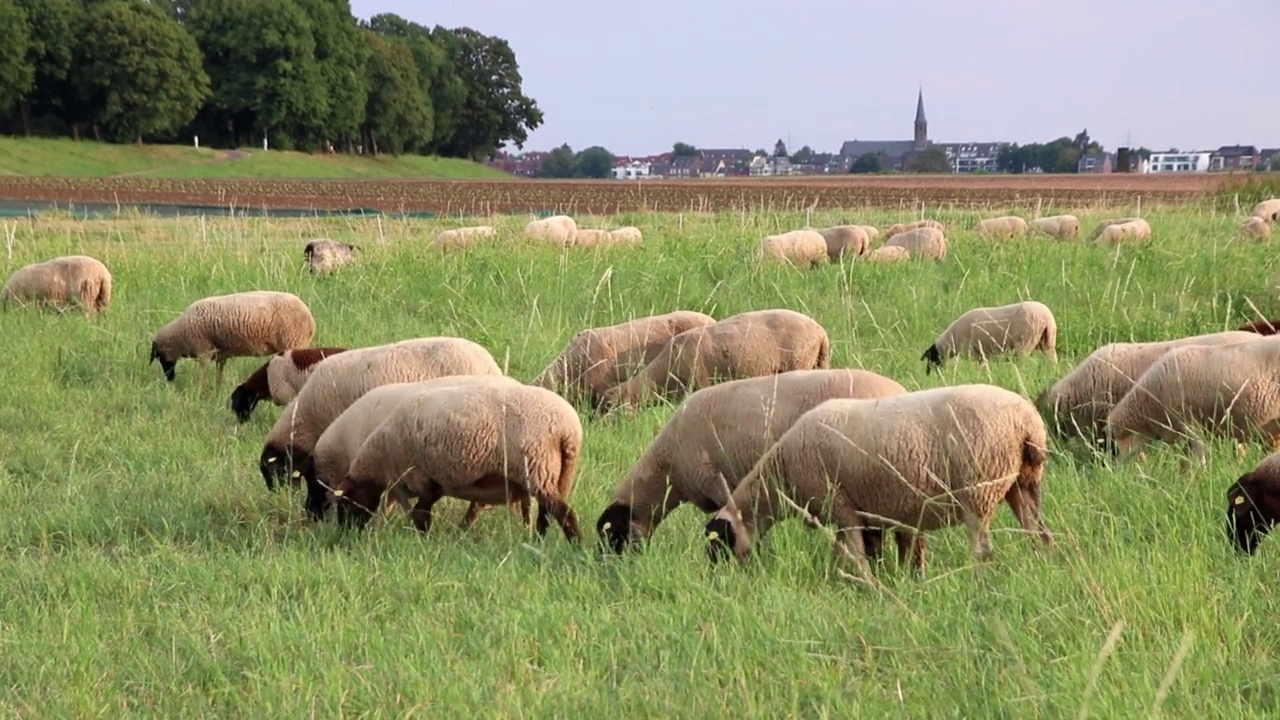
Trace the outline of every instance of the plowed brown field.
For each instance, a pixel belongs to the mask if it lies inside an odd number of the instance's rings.
[[[386,212],[491,213],[552,211],[601,214],[631,211],[707,211],[753,208],[800,208],[889,207],[922,203],[970,207],[993,206],[1033,206],[1042,201],[1071,207],[1116,202],[1185,202],[1212,192],[1231,180],[1224,174],[1146,175],[1062,175],[811,177],[624,181],[492,180],[356,180],[258,179],[176,180],[132,177],[95,178],[0,177],[0,200],[135,204],[139,203],[327,210],[373,208]]]

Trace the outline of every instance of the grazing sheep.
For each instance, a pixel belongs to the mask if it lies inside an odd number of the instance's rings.
[[[574,236],[573,245],[584,247],[594,247],[603,244],[607,244],[609,235],[608,231],[603,229],[589,228],[579,228]]]
[[[1130,222],[1108,225],[1095,240],[1095,244],[1102,244],[1115,245],[1128,240],[1139,241],[1146,240],[1151,237],[1151,228],[1145,220],[1139,219]]]
[[[732,493],[730,502],[706,524],[709,557],[718,561],[730,548],[739,559],[747,559],[752,546],[776,522],[794,513],[782,495],[810,514],[837,525],[836,550],[850,550],[861,577],[874,584],[859,527],[895,527],[912,535],[963,522],[970,532],[975,556],[983,562],[991,557],[990,523],[1002,500],[1007,501],[1023,528],[1051,545],[1052,535],[1041,518],[1041,491],[1047,448],[1046,426],[1033,405],[1020,395],[996,386],[972,384],[936,388],[876,399],[832,399],[803,414],[762,457]],[[923,570],[923,552],[915,559],[917,571]]]
[[[454,497],[482,505],[508,504],[532,498],[539,508],[535,529],[543,537],[552,516],[572,543],[581,538],[577,516],[568,503],[582,449],[584,432],[576,411],[564,399],[546,389],[521,384],[462,385],[421,390],[401,402],[358,448],[344,477],[332,492],[338,503],[338,518],[341,525],[363,527],[386,492],[407,509],[410,499],[418,499],[410,514],[417,529],[425,533],[430,529],[433,505],[443,497]]]
[[[813,318],[791,310],[773,309],[736,314],[715,323],[678,333],[639,374],[607,390],[601,399],[600,412],[607,413],[620,406],[637,407],[658,396],[674,399],[719,382],[797,370],[829,368],[830,341],[826,330]]]
[[[1080,222],[1076,216],[1068,214],[1051,216],[1034,219],[1028,225],[1028,232],[1042,234],[1061,239],[1073,238],[1078,236],[1080,231]]]
[[[791,265],[803,269],[818,265],[827,260],[828,244],[823,235],[813,230],[795,230],[783,234],[767,236],[762,241],[760,247],[761,260],[767,262],[778,262]]]
[[[259,463],[259,468],[268,489],[272,490],[286,478],[298,479],[294,470],[303,467],[317,440],[330,423],[357,399],[374,387],[394,382],[412,382],[453,375],[504,375],[487,349],[469,340],[455,337],[425,337],[377,346],[352,349],[329,358],[318,364],[296,397],[286,406],[266,437]]]
[[[1271,226],[1267,220],[1256,216],[1250,216],[1241,223],[1238,229],[1239,234],[1246,236],[1261,238],[1269,238],[1272,231]]]
[[[282,407],[295,397],[316,364],[327,357],[338,353],[345,352],[346,348],[336,347],[320,347],[287,350],[276,354],[246,378],[244,382],[233,390],[229,403],[239,422],[243,423],[249,420],[256,405],[263,400]]]
[[[113,278],[106,266],[100,261],[89,256],[76,255],[55,258],[22,267],[11,275],[0,293],[0,304],[7,312],[10,302],[19,305],[49,306],[61,313],[76,305],[89,315],[106,310],[110,303]]]
[[[867,235],[869,241],[875,240],[880,234],[880,230],[874,226],[870,225],[857,225],[856,227],[862,228]]]
[[[1253,208],[1252,215],[1263,219],[1269,222],[1273,222],[1280,221],[1280,198],[1274,198],[1260,202]]]
[[[630,245],[641,244],[643,241],[643,234],[639,229],[633,226],[628,226],[616,229],[608,232],[607,242],[614,245],[623,244]]]
[[[910,253],[906,248],[897,246],[883,246],[872,251],[865,256],[865,261],[873,263],[882,264],[904,262],[910,260]]]
[[[1264,458],[1254,469],[1240,476],[1227,490],[1227,506],[1226,529],[1227,535],[1237,550],[1252,556],[1261,542],[1280,519],[1280,453],[1273,453]]]
[[[179,316],[156,331],[151,348],[149,363],[159,361],[165,378],[172,383],[176,380],[175,366],[180,358],[193,358],[203,366],[212,359],[216,365],[216,387],[221,387],[225,362],[233,357],[257,357],[309,346],[316,331],[316,322],[307,304],[294,294],[275,291],[250,291],[204,298],[193,302]],[[200,379],[202,386],[204,377],[201,372]]]
[[[1277,333],[1280,328],[1280,319],[1265,320],[1265,319],[1248,323],[1238,328],[1239,331],[1254,333],[1260,335],[1272,335]]]
[[[476,241],[494,237],[497,232],[494,227],[486,225],[447,229],[438,233],[433,242],[434,247],[441,250],[467,248]]]
[[[1245,342],[1258,338],[1256,334],[1238,331],[1228,331],[1153,342],[1122,342],[1105,345],[1095,350],[1069,373],[1039,395],[1035,403],[1045,415],[1050,431],[1060,437],[1076,437],[1092,445],[1107,442],[1106,420],[1114,405],[1133,388],[1135,382],[1146,370],[1166,353],[1175,348],[1196,345],[1218,345]]]
[[[690,311],[676,311],[670,313],[645,317],[614,325],[587,329],[576,334],[542,372],[528,384],[559,392],[570,404],[597,406],[605,390],[629,379],[657,357],[675,335],[716,322],[712,316]]]
[[[556,243],[562,246],[569,246],[575,243],[575,237],[578,232],[577,224],[571,217],[563,215],[558,215],[536,220],[527,224],[525,233],[534,238],[541,239]]]
[[[863,255],[868,251],[870,237],[863,227],[855,225],[840,225],[817,230],[826,242],[826,250],[828,258],[833,262],[837,262],[846,255],[852,258]]]
[[[987,359],[998,354],[1014,352],[1027,356],[1037,349],[1041,350],[1053,364],[1057,364],[1056,347],[1056,321],[1050,309],[1038,301],[1025,301],[1002,306],[977,308],[967,311],[955,319],[924,352],[920,359],[926,362],[926,374],[943,365],[946,359],[958,356],[975,358],[985,364]]]
[[[901,247],[907,249],[913,257],[917,256],[938,261],[945,260],[948,252],[948,245],[944,234],[939,228],[925,227],[910,230],[892,236],[886,242],[885,247]]]
[[[1106,228],[1114,225],[1118,225],[1137,221],[1143,219],[1138,217],[1124,217],[1105,220],[1098,223],[1088,237],[1089,241],[1097,240],[1102,234]]]
[[[855,369],[795,370],[779,374],[732,381],[697,390],[682,404],[615,489],[614,502],[606,508],[597,521],[597,530],[604,545],[621,554],[632,543],[641,543],[652,535],[657,526],[682,503],[690,503],[709,514],[726,505],[731,491],[772,444],[805,412],[831,398],[878,398],[906,393],[906,389],[894,380],[872,372]]]
[[[1023,235],[1028,231],[1028,223],[1021,217],[1011,215],[985,219],[979,222],[976,228],[976,232],[979,236],[990,237],[1011,238]]]
[[[1122,460],[1140,451],[1147,442],[1155,438],[1171,444],[1186,440],[1194,458],[1207,464],[1207,450],[1202,439],[1191,432],[1195,426],[1210,434],[1231,437],[1241,443],[1260,437],[1274,450],[1280,449],[1280,336],[1256,337],[1252,340],[1228,345],[1182,347],[1169,351],[1147,369],[1136,381],[1133,388],[1117,403],[1108,416],[1107,427]]]
[[[331,503],[329,491],[337,486],[348,471],[352,459],[368,437],[402,401],[415,395],[418,391],[441,387],[520,385],[515,379],[501,375],[454,375],[416,382],[386,384],[373,388],[347,407],[321,434],[312,453],[298,471],[306,486],[305,510],[315,521],[323,520]],[[487,506],[472,502],[460,524],[463,529],[469,528]],[[517,504],[528,526],[532,526],[531,504],[525,498]],[[411,512],[411,508],[405,507],[406,512]]]
[[[309,269],[312,274],[323,274],[331,272],[335,269],[352,262],[360,251],[359,246],[338,242],[328,239],[317,239],[308,242],[304,248],[304,259]]]
[[[935,220],[927,219],[906,223],[898,223],[892,226],[885,231],[885,235],[886,241],[895,236],[911,230],[923,228],[933,228],[945,233],[945,228],[943,224]]]

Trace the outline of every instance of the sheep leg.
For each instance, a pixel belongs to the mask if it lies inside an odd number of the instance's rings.
[[[1020,524],[1026,532],[1038,535],[1045,545],[1052,546],[1054,541],[1051,534],[1040,515],[1040,489],[1038,485],[1025,490],[1015,483],[1007,492],[1005,498]]]
[[[909,565],[918,576],[923,574],[925,563],[925,542],[923,533],[903,527],[899,527],[894,530],[895,540],[897,546],[899,565],[904,567]]]
[[[975,558],[983,563],[989,561],[994,557],[989,528],[990,518],[980,518],[971,508],[965,507],[962,512],[964,522],[971,536]]]
[[[228,359],[220,357],[215,360],[216,373],[215,376],[215,390],[219,389],[223,386],[224,372],[224,367]]]
[[[432,523],[432,511],[434,504],[443,497],[443,488],[437,483],[429,481],[426,485],[426,492],[419,497],[410,514],[411,519],[416,529],[425,535],[429,531]]]
[[[553,517],[561,527],[568,541],[577,542],[581,536],[578,520],[575,513],[564,500],[537,495],[538,513],[536,524],[536,530],[540,537],[544,537],[549,524],[548,516]]]
[[[859,514],[853,500],[843,488],[837,485],[831,495],[830,517],[837,528],[833,545],[833,552],[838,560],[852,558],[858,577],[864,582],[872,587],[878,587],[879,583],[874,576],[869,562],[864,530],[868,521]],[[883,537],[883,530],[879,530],[881,540]]]
[[[481,512],[488,509],[491,506],[484,504],[475,502],[471,502],[468,507],[459,525],[460,529],[465,530],[469,529],[474,523]]]

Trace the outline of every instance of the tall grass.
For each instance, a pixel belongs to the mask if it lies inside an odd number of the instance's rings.
[[[709,566],[700,529],[706,518],[690,506],[678,510],[641,554],[601,560],[590,543],[574,548],[554,529],[539,542],[506,511],[490,511],[466,534],[455,529],[465,503],[446,499],[430,537],[419,537],[401,513],[356,535],[306,521],[298,495],[267,492],[255,467],[262,440],[280,410],[261,406],[249,424],[237,425],[226,403],[233,385],[259,361],[233,360],[223,389],[198,388],[195,366],[180,362],[176,387],[145,362],[152,332],[199,296],[259,288],[290,290],[309,302],[320,324],[316,345],[362,345],[436,334],[464,335],[485,345],[518,379],[529,380],[581,328],[684,307],[718,316],[776,306],[806,311],[825,325],[833,339],[833,365],[872,368],[913,389],[962,382],[990,382],[1033,396],[1101,343],[1217,331],[1276,312],[1274,253],[1234,236],[1234,219],[1208,211],[1148,207],[1154,242],[1112,249],[1041,239],[985,242],[972,235],[975,213],[946,213],[952,250],[946,263],[829,266],[805,273],[750,261],[761,234],[843,216],[794,214],[636,215],[606,221],[646,231],[642,248],[560,251],[509,243],[439,256],[426,243],[443,224],[413,221],[42,219],[7,226],[5,271],[59,254],[90,253],[108,264],[117,278],[112,308],[100,318],[22,311],[0,315],[0,473],[7,519],[0,526],[0,712],[9,717],[231,716],[832,717],[1275,717],[1280,710],[1275,544],[1248,560],[1235,556],[1223,535],[1224,488],[1265,454],[1258,446],[1239,458],[1231,442],[1215,443],[1208,470],[1179,471],[1180,448],[1153,447],[1146,462],[1120,465],[1055,445],[1046,475],[1045,514],[1059,547],[1040,552],[1005,509],[996,518],[994,562],[976,567],[962,526],[933,533],[926,577],[917,580],[890,560],[878,571],[888,590],[871,592],[837,578],[827,540],[794,521],[778,526],[745,565]],[[1041,358],[954,363],[927,376],[919,353],[964,309],[1025,299],[1045,301],[1058,316],[1060,366]],[[585,418],[586,452],[571,501],[589,531],[619,480],[673,411],[660,405],[619,423]],[[363,244],[364,261],[321,280],[301,271],[301,239],[322,234]],[[873,214],[855,219],[883,225],[903,217]],[[495,219],[513,236],[523,221]],[[1082,211],[1086,231],[1099,216]]]

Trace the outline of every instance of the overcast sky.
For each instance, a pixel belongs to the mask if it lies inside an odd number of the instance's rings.
[[[1226,144],[1280,145],[1280,97],[1268,80],[1280,62],[1274,43],[1280,23],[1280,0],[734,0],[433,0],[351,0],[353,14],[361,18],[388,11],[426,25],[465,26],[508,40],[517,55],[525,92],[541,106],[546,122],[531,134],[525,150],[547,150],[566,142],[576,150],[599,144],[620,155],[667,151],[677,139],[702,147],[769,148],[781,136],[793,151],[806,144],[819,151],[837,151],[842,140],[910,140],[918,85],[923,85],[930,140],[1043,142],[1084,129],[1110,150],[1131,140],[1153,149],[1213,149]]]

